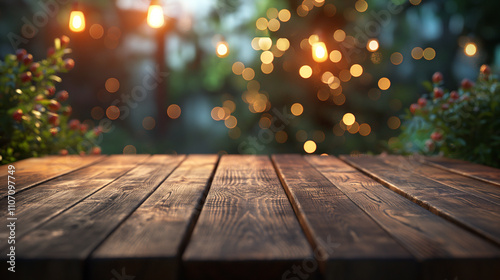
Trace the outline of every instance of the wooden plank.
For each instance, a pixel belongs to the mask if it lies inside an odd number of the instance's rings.
[[[322,257],[320,259],[323,271],[326,279],[416,279],[417,273],[417,264],[415,259],[399,244],[342,192],[299,155],[274,155],[273,159],[283,184],[296,213],[310,241]],[[345,169],[338,169],[340,173]],[[332,248],[331,244],[338,244]]]
[[[22,279],[73,279],[80,280],[84,278],[84,261],[101,242],[152,193],[177,166],[183,160],[184,156],[155,155],[149,158],[144,162],[107,186],[18,240],[17,255],[17,266],[23,267],[16,272],[16,276]],[[110,274],[110,279],[114,276]]]
[[[54,179],[15,195],[16,203],[15,216],[20,222],[16,228],[16,237],[20,238],[28,232],[68,209],[87,197],[91,195],[131,169],[149,156],[144,155],[139,156],[119,155],[115,155],[106,158],[98,163],[78,170]],[[5,229],[0,230],[0,239],[6,239],[10,233]],[[7,197],[0,200],[0,209],[7,209]],[[0,211],[0,220],[6,220],[8,216],[8,211]],[[1,244],[0,248],[8,245],[6,244]]]
[[[116,229],[92,255],[89,261],[89,278],[95,280],[107,280],[111,278],[110,272],[114,269],[118,271],[125,266],[127,275],[132,275],[138,279],[178,279],[180,254],[187,242],[188,237],[200,212],[202,201],[205,197],[218,159],[217,155],[190,155],[129,218]]]
[[[15,178],[16,194],[24,190],[57,177],[92,164],[104,158],[104,156],[85,156],[69,155],[67,156],[49,156],[41,158],[34,158],[21,161],[19,163],[12,163],[16,167]],[[0,167],[0,189],[1,197],[7,197],[7,171],[8,165],[4,165]]]
[[[312,258],[312,251],[296,218],[269,158],[265,156],[224,155],[221,159],[201,213],[185,252],[182,258],[187,279],[282,279],[284,274],[295,265],[299,265],[305,260]]]
[[[398,163],[407,166],[411,165],[412,171],[425,176],[430,179],[434,180],[461,191],[463,191],[489,201],[498,205],[500,205],[500,187],[494,184],[489,183],[466,176],[461,175],[447,170],[428,165],[423,163],[420,156],[416,157],[412,156],[408,157],[392,155],[388,155],[383,157],[389,161]]]
[[[378,180],[388,187],[393,190],[434,213],[476,233],[500,246],[500,206],[489,201],[482,199],[470,194],[450,187],[430,179],[425,176],[413,173],[413,165],[404,165],[386,160],[382,157],[364,156],[357,157],[341,157],[346,161]]]
[[[422,262],[423,279],[500,279],[500,266],[494,265],[500,263],[500,249],[477,236],[435,215],[392,191],[343,162],[331,156],[326,157],[312,156],[307,158],[328,180],[336,186],[401,244]]]
[[[423,161],[433,166],[454,172],[462,175],[467,176],[490,183],[495,184],[500,186],[500,169],[473,163],[456,159],[452,159],[441,157],[422,157]]]

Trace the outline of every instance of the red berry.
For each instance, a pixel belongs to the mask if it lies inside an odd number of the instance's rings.
[[[69,43],[70,42],[70,38],[68,36],[64,35],[63,36],[62,35],[60,39],[61,41],[61,45],[62,47],[66,47]]]
[[[427,104],[427,99],[423,97],[422,97],[418,99],[418,105],[421,107],[425,107]]]
[[[458,100],[460,96],[459,95],[457,91],[452,91],[450,94],[450,99],[453,100]]]
[[[94,155],[100,155],[101,153],[101,148],[99,147],[93,147],[91,153]]]
[[[16,50],[16,56],[18,61],[21,61],[27,53],[28,52],[24,49],[20,49]]]
[[[64,107],[63,111],[63,115],[68,116],[70,116],[72,112],[72,107],[68,105],[69,106]]]
[[[463,79],[461,83],[461,87],[465,90],[471,89],[474,84],[473,83],[473,82],[468,79]]]
[[[81,123],[80,128],[81,133],[85,133],[88,129],[88,125],[86,124],[82,124]]]
[[[23,115],[23,111],[21,109],[17,109],[16,112],[15,110],[12,116],[15,121],[20,122],[22,119]]]
[[[24,65],[28,66],[29,65],[33,62],[33,56],[31,54],[27,54],[23,57],[23,61]]]
[[[64,149],[61,149],[59,152],[59,154],[65,156],[69,154],[68,150]]]
[[[441,82],[443,80],[443,76],[442,73],[438,72],[435,72],[432,77],[432,79],[433,83],[437,83],[436,84]]]
[[[441,109],[444,110],[448,110],[449,108],[449,104],[447,103],[445,103],[441,105]]]
[[[57,114],[49,112],[48,114],[49,118],[48,119],[49,123],[55,126],[59,125],[59,116]]]
[[[57,99],[61,102],[63,102],[67,100],[69,96],[68,92],[64,90],[63,90],[57,93]]]
[[[439,132],[435,131],[437,132],[433,132],[431,135],[431,139],[437,142],[442,140],[443,139],[443,135]]]
[[[69,128],[72,130],[78,130],[80,126],[80,121],[76,119],[73,119],[69,121]]]
[[[64,60],[64,68],[69,71],[70,70],[74,68],[75,64],[74,60],[70,58]]]
[[[489,76],[491,74],[491,70],[490,66],[489,66],[485,64],[481,66],[480,69],[480,73],[486,76]]]
[[[444,94],[443,89],[438,87],[435,87],[433,93],[434,91],[434,98],[436,99],[441,98]]]
[[[48,58],[52,57],[55,53],[55,48],[53,47],[49,47],[47,51],[47,56]]]
[[[50,100],[50,102],[48,106],[49,110],[54,112],[58,111],[61,107],[61,104],[56,100],[52,100],[54,99]]]
[[[418,104],[414,103],[415,104],[411,104],[410,107],[410,112],[414,114],[416,111],[416,110],[420,109],[420,106]]]
[[[52,127],[54,128],[50,128],[50,130],[49,130],[52,136],[55,136],[58,132],[58,128]]]
[[[36,73],[38,69],[40,66],[41,65],[37,62],[35,62],[31,64],[29,69],[30,69],[31,72]]]
[[[51,86],[47,87],[47,96],[51,97],[52,96],[55,94],[55,87]]]
[[[22,82],[24,83],[29,82],[32,80],[32,73],[28,71],[29,72],[26,72],[22,73],[20,77]]]

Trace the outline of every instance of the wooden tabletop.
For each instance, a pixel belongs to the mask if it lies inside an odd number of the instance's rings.
[[[260,156],[238,155],[114,155],[110,156],[55,156],[29,159],[13,163],[16,172],[10,174],[8,165],[0,166],[0,216],[3,223],[0,227],[1,279],[99,280],[182,279],[433,279],[500,279],[500,170],[456,160],[440,158],[389,156],[314,156],[286,155]],[[15,192],[9,196],[8,185],[15,186]],[[14,245],[14,263],[7,263],[11,258]],[[15,273],[7,270],[14,265]]]

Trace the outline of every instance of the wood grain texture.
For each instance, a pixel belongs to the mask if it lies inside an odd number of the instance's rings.
[[[129,170],[148,157],[143,155],[135,156],[119,155],[115,155],[104,158],[95,164],[72,172],[41,184],[35,188],[32,188],[15,195],[16,199],[16,207],[15,216],[20,222],[16,228],[16,237],[20,238],[28,232],[68,209],[108,184]],[[0,239],[7,238],[9,233],[3,226],[0,230]],[[0,200],[0,209],[7,209],[7,197]],[[5,210],[0,213],[0,219],[5,220],[9,216]],[[0,253],[5,251],[8,244],[1,244]]]
[[[378,180],[388,187],[393,190],[432,212],[453,222],[462,227],[466,228],[499,245],[500,245],[500,206],[496,204],[465,192],[455,189],[443,184],[439,183],[424,176],[413,172],[415,163],[408,161],[408,165],[403,164],[386,160],[382,157],[364,156],[357,157],[341,157],[346,161]]]
[[[139,208],[106,239],[92,255],[89,261],[89,278],[93,280],[110,280],[109,271],[125,267],[128,275],[132,275],[139,279],[179,279],[180,254],[184,247],[195,221],[198,216],[218,159],[217,155],[190,155],[156,190]]]
[[[15,166],[15,178],[16,194],[24,190],[57,177],[92,164],[104,158],[104,156],[85,156],[70,155],[66,156],[48,156],[40,158],[33,158],[20,161],[12,164]],[[8,165],[4,165],[0,167],[0,191],[1,197],[7,197],[7,175]]]
[[[312,257],[312,251],[301,229],[269,158],[264,156],[224,155],[221,159],[201,213],[185,252],[182,258],[185,268],[185,274],[188,279],[282,279],[283,275],[295,265],[300,265],[302,261]]]
[[[499,279],[500,275],[500,266],[496,266],[500,261],[500,249],[483,239],[435,215],[414,203],[392,191],[343,162],[333,157],[310,156],[306,159],[313,164],[326,178],[336,186],[401,244],[421,262],[424,279]]]
[[[500,205],[500,187],[494,184],[455,173],[448,170],[439,168],[423,163],[420,156],[418,157],[408,156],[410,157],[392,155],[383,156],[386,160],[404,165],[411,165],[413,171],[428,178],[444,184],[451,187],[489,201],[498,205]]]
[[[500,169],[473,163],[456,159],[452,159],[441,157],[422,157],[423,161],[435,167],[442,168],[462,175],[467,176],[490,183],[500,186]]]
[[[145,162],[134,168],[121,177],[71,208],[19,239],[17,250],[18,266],[24,268],[15,273],[18,279],[73,279],[80,280],[84,278],[84,261],[97,246],[156,189],[184,158],[183,156],[156,155],[148,158]],[[114,277],[110,271],[109,278]]]
[[[417,264],[415,259],[395,240],[334,185],[330,182],[312,166],[301,155],[274,155],[273,160],[297,215],[309,239],[321,256],[323,269],[326,279],[416,279],[417,271]],[[338,172],[353,172],[339,167]]]

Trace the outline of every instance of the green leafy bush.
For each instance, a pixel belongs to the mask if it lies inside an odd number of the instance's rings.
[[[402,132],[398,138],[389,141],[389,145],[393,152],[406,154],[413,153],[419,153],[427,155],[433,155],[437,154],[492,166],[500,167],[500,85],[496,77],[491,74],[490,66],[484,65],[480,69],[480,73],[476,84],[467,79],[463,80],[459,89],[455,91],[447,91],[441,87],[443,79],[442,74],[438,72],[433,75],[432,81],[424,84],[432,94],[422,96],[417,103],[412,104],[403,117]]]
[[[77,119],[69,120],[72,110],[70,105],[65,104],[69,96],[68,92],[64,90],[56,91],[55,84],[62,81],[58,73],[70,71],[74,66],[74,61],[70,58],[63,59],[64,55],[72,52],[68,47],[69,39],[66,35],[55,39],[55,46],[48,49],[48,58],[37,62],[33,62],[33,56],[22,49],[17,50],[15,54],[8,54],[0,64],[0,160],[3,164],[26,158],[59,153],[64,155],[70,153],[89,153],[100,154],[100,148],[95,146],[93,141],[101,132],[100,127],[90,130],[87,124],[80,123]]]

